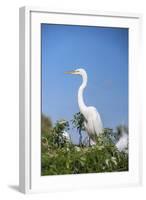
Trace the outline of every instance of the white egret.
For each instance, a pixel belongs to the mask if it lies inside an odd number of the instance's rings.
[[[128,146],[128,134],[123,130],[122,129],[122,134],[117,143],[116,142],[116,147],[117,147],[119,151],[125,151],[126,153]]]
[[[62,133],[63,137],[68,141],[71,141],[70,134],[66,131],[64,130]]]
[[[80,68],[81,69],[72,70],[74,71],[64,72],[67,74],[81,75],[83,80],[81,86],[79,87],[78,94],[78,103],[80,111],[83,115],[85,119],[84,121],[84,125],[85,129],[88,134],[89,138],[91,138],[91,140],[95,142],[95,135],[97,135],[97,136],[101,133],[102,133],[103,128],[101,119],[99,114],[95,107],[91,106],[86,106],[86,104],[84,102],[83,94],[84,90],[87,85],[87,81],[88,79],[87,74],[85,70]]]

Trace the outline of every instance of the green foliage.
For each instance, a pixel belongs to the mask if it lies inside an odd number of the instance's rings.
[[[124,152],[119,152],[112,140],[110,135],[112,135],[112,129],[105,129],[103,133],[96,138],[96,145],[88,147],[86,146],[76,145],[72,144],[72,142],[67,140],[63,135],[63,131],[69,131],[69,124],[66,120],[62,120],[57,122],[46,137],[42,133],[41,148],[42,146],[41,157],[41,171],[42,175],[54,175],[69,174],[92,173],[105,172],[109,172],[128,171],[128,154]],[[77,129],[77,130],[81,128],[84,129],[83,125],[83,121],[79,122],[78,118],[80,119],[80,114],[76,114],[74,118],[74,122],[73,123]]]
[[[45,136],[44,135],[43,133],[41,139],[41,145],[42,143],[41,147],[43,154],[45,151],[46,150],[51,149],[53,150],[57,148],[63,147],[64,145],[68,143],[67,139],[63,136],[63,131],[68,130],[69,128],[69,124],[68,122],[64,120],[62,120],[58,121],[55,125],[54,128],[53,128],[49,130],[49,134]]]
[[[42,175],[53,175],[70,174],[89,173],[106,172],[110,172],[127,171],[128,169],[128,154],[127,154],[123,152],[119,152],[114,145],[109,142],[104,143],[106,139],[101,136],[98,140],[96,145],[91,147],[81,147],[70,144],[66,144],[65,146],[61,148],[57,148],[52,151],[51,149],[42,154]]]
[[[72,119],[71,121],[73,125],[75,129],[76,128],[79,134],[79,142],[80,146],[84,145],[82,143],[82,132],[81,134],[82,130],[85,130],[84,125],[84,121],[86,120],[81,112],[79,112],[75,114],[74,115],[73,121]]]
[[[83,124],[85,119],[83,115],[84,114],[82,114],[79,112],[75,114],[74,113],[73,120],[71,120],[71,121],[74,126],[74,128],[77,128],[77,130],[82,129],[80,130],[84,130],[84,124]]]

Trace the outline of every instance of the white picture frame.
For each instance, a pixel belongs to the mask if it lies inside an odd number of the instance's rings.
[[[142,16],[140,14],[122,13],[91,11],[61,11],[30,7],[22,7],[20,10],[20,84],[20,149],[19,147],[20,155],[19,159],[20,171],[19,177],[20,183],[19,187],[21,192],[26,193],[41,192],[69,190],[84,188],[85,189],[96,189],[100,187],[110,187],[125,186],[140,185],[142,178],[142,152],[141,129],[141,99],[140,76],[142,68],[140,63],[141,23]],[[49,176],[41,177],[40,172],[40,106],[40,46],[40,23],[68,24],[101,26],[110,27],[125,27],[129,29],[129,170],[128,172],[89,174],[71,175]]]

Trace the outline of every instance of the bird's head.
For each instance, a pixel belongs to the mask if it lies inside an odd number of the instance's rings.
[[[81,68],[74,70],[65,72],[65,74],[69,74],[80,75],[82,76],[86,75],[86,71],[82,68]]]

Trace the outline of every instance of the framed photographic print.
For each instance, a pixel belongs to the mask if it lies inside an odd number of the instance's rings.
[[[51,11],[46,9],[36,8],[24,7],[20,9],[20,190],[24,193],[67,190],[83,188],[87,189],[100,187],[138,185],[141,183],[141,124],[140,120],[141,106],[141,100],[140,75],[141,71],[140,56],[141,15],[137,14],[118,13],[87,11]]]

